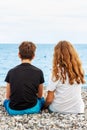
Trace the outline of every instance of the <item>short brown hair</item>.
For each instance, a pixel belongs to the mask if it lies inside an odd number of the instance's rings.
[[[27,41],[23,41],[20,45],[19,48],[19,52],[22,60],[23,59],[28,59],[32,60],[33,57],[35,53],[36,47],[36,45],[32,42]]]

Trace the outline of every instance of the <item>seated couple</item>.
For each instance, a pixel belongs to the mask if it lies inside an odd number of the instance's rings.
[[[31,64],[31,62],[35,56],[35,53],[36,47],[34,43],[26,41],[25,41],[21,43],[19,47],[19,51],[18,55],[21,60],[21,64],[9,70],[5,80],[7,82],[6,89],[6,98],[3,103],[6,110],[9,115],[16,115],[31,114],[38,113],[42,110],[46,108],[48,108],[48,110],[52,112],[69,113],[84,113],[84,105],[81,94],[81,84],[85,83],[84,78],[84,73],[82,67],[81,62],[78,55],[76,51],[70,42],[66,41],[61,41],[54,47],[53,62],[52,73],[49,82],[48,86],[46,87],[47,91],[47,95],[44,99],[43,92],[43,88],[44,78],[43,71]]]

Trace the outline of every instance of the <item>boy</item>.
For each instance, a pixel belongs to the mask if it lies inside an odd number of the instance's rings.
[[[6,92],[6,100],[4,102],[4,106],[9,115],[21,115],[26,114],[39,113],[44,104],[44,98],[42,98],[43,92],[43,85],[44,81],[43,72],[38,68],[32,65],[31,62],[33,59],[35,55],[35,53],[36,47],[34,43],[26,41],[23,41],[19,47],[19,51],[18,55],[21,60],[22,63],[19,65],[10,70],[7,75],[5,79],[6,83],[7,81]]]

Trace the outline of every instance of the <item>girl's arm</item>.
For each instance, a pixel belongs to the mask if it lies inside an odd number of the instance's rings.
[[[10,87],[10,83],[7,83],[6,90],[6,99],[10,99],[10,93],[11,95]]]
[[[38,98],[41,98],[43,95],[43,84],[40,84],[38,88],[38,95],[37,93]]]
[[[54,98],[54,91],[48,91],[45,104],[44,107],[44,109],[48,107],[52,102]]]

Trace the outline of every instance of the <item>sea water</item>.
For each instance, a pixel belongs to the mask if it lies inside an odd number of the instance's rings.
[[[4,80],[5,80],[6,75],[9,70],[10,69],[21,63],[21,61],[18,57],[18,46],[20,45],[16,44],[0,44],[0,86],[5,86],[6,84]],[[32,64],[36,66],[37,67],[38,67],[42,70],[44,74],[45,82],[44,84],[45,86],[48,85],[48,82],[51,71],[52,65],[53,51],[55,44],[37,44],[36,47],[37,45],[36,54],[34,60],[33,59]],[[85,72],[85,78],[87,82],[87,57],[86,59],[87,44],[74,44],[74,46],[76,49],[82,62],[83,67]],[[87,87],[87,84],[85,84],[84,87]]]

